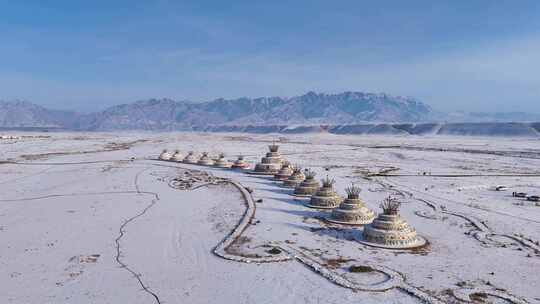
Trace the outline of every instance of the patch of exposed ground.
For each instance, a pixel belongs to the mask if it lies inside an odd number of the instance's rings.
[[[80,151],[75,151],[55,152],[35,154],[25,154],[18,156],[22,159],[26,161],[41,160],[45,160],[53,157],[71,155],[88,154],[106,152],[116,151],[123,150],[127,150],[139,143],[143,143],[149,141],[145,139],[141,139],[133,141],[125,142],[110,142],[104,145],[103,149]]]

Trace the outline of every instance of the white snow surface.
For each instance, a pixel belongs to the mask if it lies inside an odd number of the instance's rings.
[[[284,135],[264,135],[192,133],[48,133],[11,132],[5,135],[18,137],[0,144],[0,303],[422,303],[421,299],[405,290],[414,289],[442,303],[459,303],[457,299],[476,292],[497,303],[540,303],[540,250],[540,206],[511,196],[512,191],[540,195],[540,141],[531,139],[441,137],[359,136],[320,134]],[[371,247],[358,243],[363,227],[344,227],[328,224],[321,220],[327,213],[305,207],[302,201],[293,198],[291,189],[284,188],[270,178],[251,175],[237,171],[155,160],[163,149],[200,152],[208,151],[214,158],[222,151],[231,161],[241,154],[252,164],[259,161],[273,141],[280,142],[283,157],[295,164],[316,170],[319,179],[327,175],[336,179],[336,189],[341,195],[352,181],[363,189],[361,197],[367,206],[378,212],[383,199],[392,194],[402,202],[401,214],[429,243],[428,247],[413,251],[395,251]],[[253,190],[253,199],[258,201],[254,218],[235,244],[233,253],[248,257],[269,256],[268,249],[275,246],[291,256],[289,261],[270,263],[245,263],[227,260],[213,254],[213,250],[238,224],[247,209],[240,192],[230,184],[210,185],[191,190],[181,190],[170,187],[168,181],[191,170],[203,170],[214,176],[233,180]],[[326,271],[333,276],[364,288],[352,291],[320,275]],[[371,265],[379,270],[366,273],[348,272],[351,265]],[[316,272],[298,256],[322,267],[322,273]],[[393,285],[391,276],[398,274],[403,281],[403,286]],[[499,185],[508,186],[508,191],[493,191]],[[387,172],[385,176],[372,176],[378,172]]]

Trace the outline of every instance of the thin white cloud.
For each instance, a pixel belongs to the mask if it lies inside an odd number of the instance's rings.
[[[262,50],[253,54],[245,54],[237,50],[212,51],[201,48],[187,48],[155,49],[143,47],[130,49],[101,57],[96,62],[95,73],[106,73],[112,69],[125,69],[124,74],[136,75],[131,78],[122,79],[120,74],[113,84],[108,77],[88,82],[83,79],[59,80],[25,74],[0,73],[0,88],[3,98],[19,98],[57,107],[92,109],[139,99],[164,96],[179,99],[206,100],[219,97],[262,96],[273,95],[290,96],[304,93],[309,90],[332,92],[355,90],[415,96],[441,110],[504,111],[527,111],[540,112],[540,81],[537,72],[540,68],[540,40],[532,37],[517,40],[497,42],[446,53],[439,53],[412,61],[394,60],[390,63],[367,64],[359,60],[331,55],[340,53],[338,48],[328,49],[320,59],[312,56],[308,59]],[[365,48],[361,47],[357,52],[358,57],[364,56]],[[349,48],[347,54],[355,53],[355,49]]]

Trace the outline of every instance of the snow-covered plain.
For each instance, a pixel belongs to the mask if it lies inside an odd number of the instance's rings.
[[[507,139],[503,138],[355,136],[322,134],[276,135],[185,133],[47,133],[7,133],[24,138],[0,140],[0,303],[422,303],[461,303],[472,300],[499,303],[540,303],[540,205],[510,195],[514,191],[540,195],[540,142],[536,139]],[[253,164],[263,156],[272,141],[280,141],[282,153],[287,160],[336,179],[336,188],[343,196],[345,187],[353,181],[363,189],[361,197],[369,207],[378,212],[381,201],[390,194],[402,201],[401,215],[430,243],[426,248],[410,251],[397,251],[368,247],[357,242],[363,228],[330,225],[322,220],[326,213],[303,206],[303,201],[294,199],[291,190],[268,178],[236,171],[155,160],[163,148],[218,154],[223,151],[232,161],[241,153]],[[253,218],[228,250],[228,254],[244,258],[244,262],[225,259],[213,253],[214,248],[229,236],[246,214],[246,200],[233,184],[222,183],[186,190],[175,188],[171,179],[201,174],[200,169],[216,177],[229,179],[251,189],[256,208]],[[284,261],[268,262],[270,248],[280,249]],[[362,273],[349,272],[351,265],[369,265],[374,271]],[[507,191],[494,191],[495,186],[507,186]]]

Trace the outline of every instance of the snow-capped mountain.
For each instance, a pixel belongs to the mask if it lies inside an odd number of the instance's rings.
[[[310,92],[304,95],[290,98],[272,97],[228,99],[218,99],[204,103],[178,102],[167,99],[141,101],[130,104],[115,106],[98,113],[91,114],[92,119],[88,120],[85,128],[95,130],[122,129],[148,129],[152,130],[187,129],[210,125],[234,125],[245,124],[262,125],[285,124],[304,124],[315,123],[336,124],[366,122],[414,122],[423,121],[430,118],[432,111],[429,106],[411,98],[395,97],[384,94],[374,94],[355,92],[347,92],[339,94],[321,94]]]
[[[382,124],[435,122],[489,122],[512,121],[539,121],[540,116],[531,114],[523,115],[516,113],[474,113],[456,112],[448,114],[434,111],[428,105],[413,98],[360,92],[347,92],[336,94],[328,94],[309,92],[303,95],[288,98],[274,97],[223,99],[197,103],[186,101],[176,101],[169,99],[153,99],[134,102],[110,107],[100,112],[83,114],[67,111],[52,110],[24,101],[0,102],[0,128],[35,127],[59,128],[77,130],[202,130],[215,127],[262,126],[270,126],[304,125],[337,125]]]
[[[47,109],[43,107],[24,101],[4,101],[0,100],[0,127],[18,128],[29,127],[67,128],[65,127],[73,128],[77,127],[80,115],[74,112]]]

